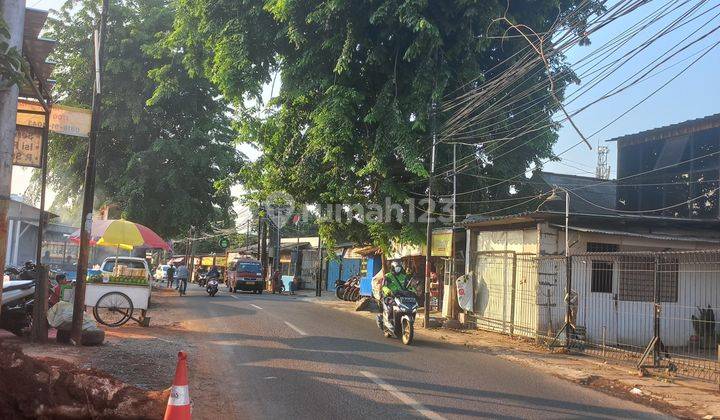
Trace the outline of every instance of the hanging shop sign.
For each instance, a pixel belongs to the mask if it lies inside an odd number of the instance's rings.
[[[452,257],[452,241],[453,237],[452,230],[448,232],[432,232],[431,256]]]
[[[204,266],[210,266],[214,265],[220,267],[226,266],[227,264],[227,257],[223,256],[217,256],[213,258],[212,256],[205,256],[201,258],[201,265]]]
[[[43,132],[42,128],[22,126],[16,126],[16,132],[14,142],[13,165],[41,168],[42,164],[42,136]]]
[[[81,137],[88,137],[90,132],[91,120],[91,111],[84,109],[54,104],[51,109],[49,130],[56,133]],[[18,103],[18,110],[16,120],[17,125],[42,128],[44,125],[45,116],[39,113],[45,110],[36,102],[21,100]]]

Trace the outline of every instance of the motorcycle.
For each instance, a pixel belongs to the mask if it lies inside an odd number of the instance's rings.
[[[345,289],[345,286],[346,282],[339,279],[335,281],[335,288],[336,296],[337,298],[342,300]]]
[[[202,287],[206,286],[208,281],[207,274],[208,273],[199,273],[198,278],[198,284],[201,288]]]
[[[22,336],[30,327],[32,323],[32,317],[33,299],[35,291],[35,281],[31,280],[15,280],[2,283],[3,291],[2,316],[0,319],[0,328],[4,329],[18,336]]]
[[[414,323],[419,305],[415,293],[407,291],[400,291],[391,296],[384,298],[382,315],[377,315],[376,321],[379,328],[384,333],[385,337],[391,337],[400,338],[403,344],[410,345],[414,338]]]
[[[342,299],[348,301],[358,301],[360,293],[360,288],[359,286],[360,280],[359,276],[353,276],[345,283],[343,292]]]
[[[217,277],[213,277],[209,279],[208,278],[206,287],[206,291],[212,298],[218,292],[219,282]]]

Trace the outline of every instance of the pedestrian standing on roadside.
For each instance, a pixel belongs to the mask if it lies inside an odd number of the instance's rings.
[[[187,282],[190,274],[187,265],[183,262],[181,262],[178,267],[175,274],[177,278],[178,284],[178,289],[181,296],[186,294]]]
[[[167,286],[168,288],[172,288],[175,272],[175,267],[173,263],[170,263],[166,273],[167,277]]]

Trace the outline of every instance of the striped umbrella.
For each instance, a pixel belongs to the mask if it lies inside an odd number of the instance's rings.
[[[134,248],[142,248],[170,250],[170,246],[158,235],[150,229],[143,225],[125,220],[120,219],[118,220],[93,220],[91,229],[90,242],[91,245],[109,246],[130,250]],[[70,240],[76,243],[80,243],[80,230],[78,230],[70,236]]]

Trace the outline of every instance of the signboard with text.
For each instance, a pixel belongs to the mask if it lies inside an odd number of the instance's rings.
[[[88,137],[91,127],[91,111],[84,109],[54,104],[51,109],[49,130],[56,133],[81,137]],[[16,120],[16,124],[21,126],[38,127],[44,127],[45,116],[38,113],[44,111],[41,105],[36,102],[21,100],[18,103],[18,110]]]
[[[432,244],[431,255],[435,256],[452,257],[452,242],[453,236],[451,231],[449,232],[433,232],[432,237]]]
[[[33,167],[39,168],[42,164],[42,128],[21,126],[17,126],[16,129],[13,158],[13,165]]]

